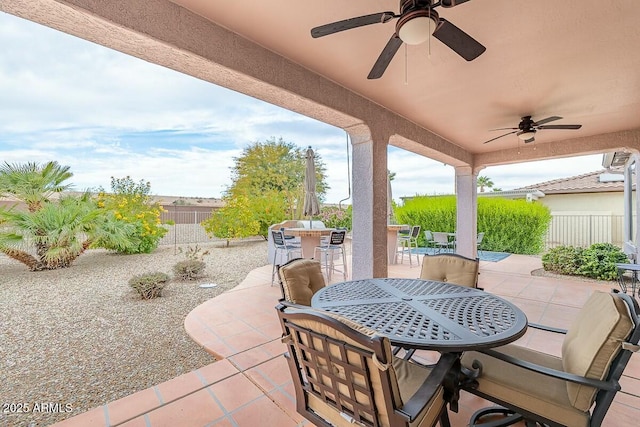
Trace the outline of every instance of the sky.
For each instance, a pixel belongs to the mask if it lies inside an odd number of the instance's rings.
[[[300,147],[312,146],[325,164],[329,189],[324,200],[329,203],[350,203],[348,136],[343,130],[259,100],[124,54],[8,14],[0,12],[0,162],[16,163],[56,161],[69,167],[74,176],[71,180],[75,190],[110,188],[110,177],[150,181],[153,195],[193,197],[221,197],[231,183],[231,169],[244,148],[255,142],[281,138]],[[393,183],[393,198],[423,194],[452,194],[454,190],[454,169],[439,162],[390,146],[388,156],[389,170],[396,173]],[[506,190],[601,169],[601,154],[574,158],[486,168],[479,175],[488,176],[499,189]]]

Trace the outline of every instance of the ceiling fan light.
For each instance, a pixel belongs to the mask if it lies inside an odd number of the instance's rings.
[[[398,35],[403,42],[410,45],[415,45],[423,43],[429,38],[435,28],[435,24],[433,23],[432,19],[427,16],[418,16],[403,23],[398,32]]]
[[[527,142],[534,137],[535,131],[524,131],[520,133],[518,133],[518,138],[523,141]]]

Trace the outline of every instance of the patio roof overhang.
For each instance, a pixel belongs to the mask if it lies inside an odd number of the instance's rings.
[[[639,28],[640,9],[632,2],[601,3],[595,0],[516,2],[510,0],[470,1],[453,8],[438,8],[438,12],[488,48],[477,60],[466,62],[435,39],[420,45],[401,48],[382,78],[371,81],[365,77],[394,30],[393,24],[376,24],[313,40],[308,30],[326,23],[385,10],[398,11],[398,0],[297,2],[283,0],[243,2],[216,0],[131,0],[124,2],[98,2],[91,0],[7,0],[0,3],[1,10],[263,100],[347,130],[354,145],[354,209],[360,206],[363,242],[354,241],[354,254],[361,249],[385,252],[386,240],[373,232],[386,224],[386,149],[387,143],[455,166],[458,195],[467,194],[457,212],[471,212],[457,223],[469,223],[468,236],[475,235],[475,175],[486,166],[615,151],[639,152],[640,141],[640,85],[636,71],[640,69]],[[525,114],[537,120],[554,115],[565,117],[556,123],[582,123],[580,131],[538,131],[534,144],[525,144],[513,134],[483,145],[484,141],[500,134],[489,129],[514,127]],[[375,275],[386,274],[384,255],[372,260],[385,266],[367,271]],[[354,262],[372,263],[354,256]]]

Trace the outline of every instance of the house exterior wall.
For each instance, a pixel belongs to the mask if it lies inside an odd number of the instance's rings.
[[[598,213],[616,215],[624,215],[624,200],[622,192],[603,192],[599,193],[585,193],[563,194],[547,194],[538,200],[538,202],[548,207],[552,213],[578,213],[582,214],[587,213]]]

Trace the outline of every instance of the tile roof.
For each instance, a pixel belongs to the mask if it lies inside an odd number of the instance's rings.
[[[600,176],[604,174],[611,175],[611,173],[604,170],[601,170],[571,177],[552,180],[519,188],[515,190],[539,190],[546,194],[588,193],[603,192],[621,192],[625,189],[623,181],[601,181]]]

